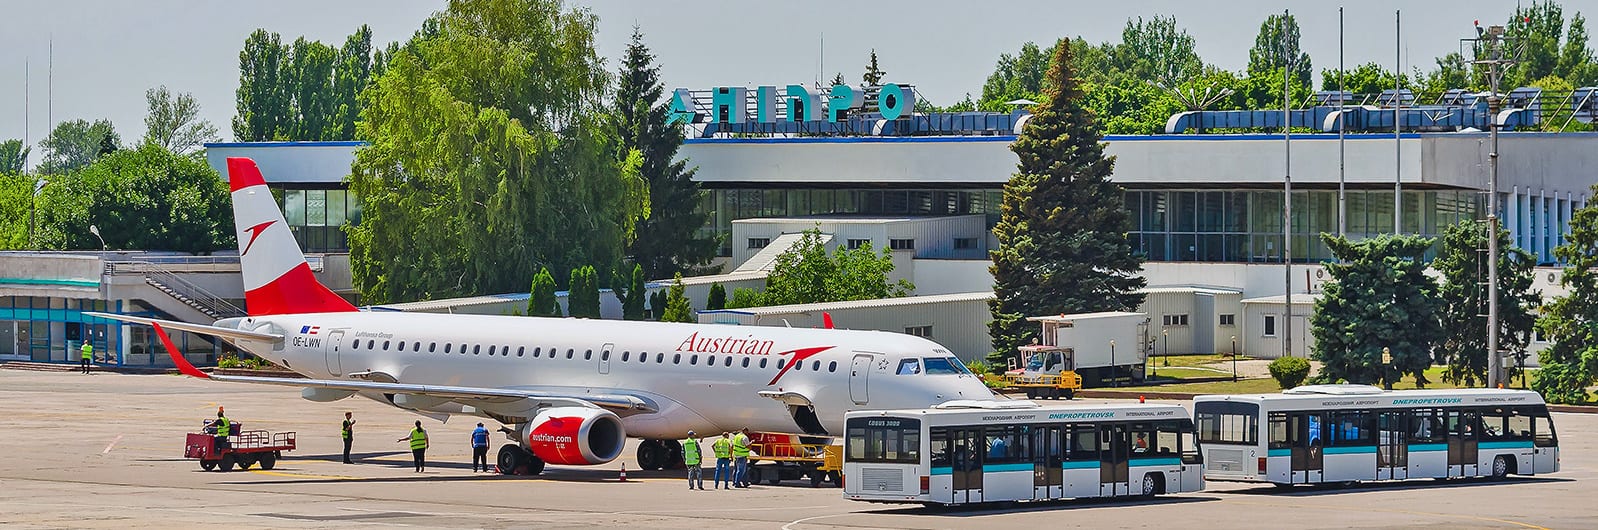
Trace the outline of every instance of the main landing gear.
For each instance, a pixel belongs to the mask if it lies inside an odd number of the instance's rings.
[[[510,475],[519,474],[538,475],[544,470],[545,462],[519,445],[505,444],[500,449],[496,460],[500,474]]]
[[[644,470],[678,469],[683,467],[682,447],[678,440],[664,440],[646,439],[639,444],[636,455],[639,467]]]

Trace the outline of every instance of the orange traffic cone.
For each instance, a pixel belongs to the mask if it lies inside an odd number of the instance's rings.
[[[627,482],[627,475],[625,467],[625,463],[623,463],[620,472],[619,478],[619,482]]]
[[[1145,403],[1145,397],[1142,395],[1140,395],[1139,398],[1139,403]]]

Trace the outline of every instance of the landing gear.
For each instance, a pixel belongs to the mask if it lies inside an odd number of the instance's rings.
[[[642,441],[638,447],[636,456],[639,467],[643,470],[677,469],[684,467],[682,461],[682,448],[680,442],[675,440],[663,440],[647,439]]]
[[[496,462],[500,473],[505,475],[522,474],[536,475],[541,474],[545,466],[545,462],[531,453],[517,445],[508,444],[502,446],[499,451]]]

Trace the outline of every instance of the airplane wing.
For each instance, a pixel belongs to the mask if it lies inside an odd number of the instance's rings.
[[[168,327],[196,333],[214,335],[238,339],[269,341],[282,340],[282,335],[252,332],[227,328],[124,315],[85,312],[90,316],[150,325],[168,352],[174,364],[183,374],[198,378],[220,381],[357,391],[376,391],[386,393],[429,397],[449,401],[477,401],[501,403],[529,400],[532,406],[573,406],[607,408],[624,415],[655,412],[654,405],[635,396],[616,394],[565,394],[521,389],[412,384],[393,382],[217,375],[200,371],[179,354],[164,329]]]

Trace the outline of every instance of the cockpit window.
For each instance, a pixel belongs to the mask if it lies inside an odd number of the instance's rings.
[[[920,363],[918,359],[910,358],[912,359],[903,359],[899,364],[897,371],[897,375],[915,375],[921,373]]]
[[[925,366],[925,370],[928,375],[953,375],[969,373],[957,359],[944,357],[946,358],[925,358],[922,360]]]

